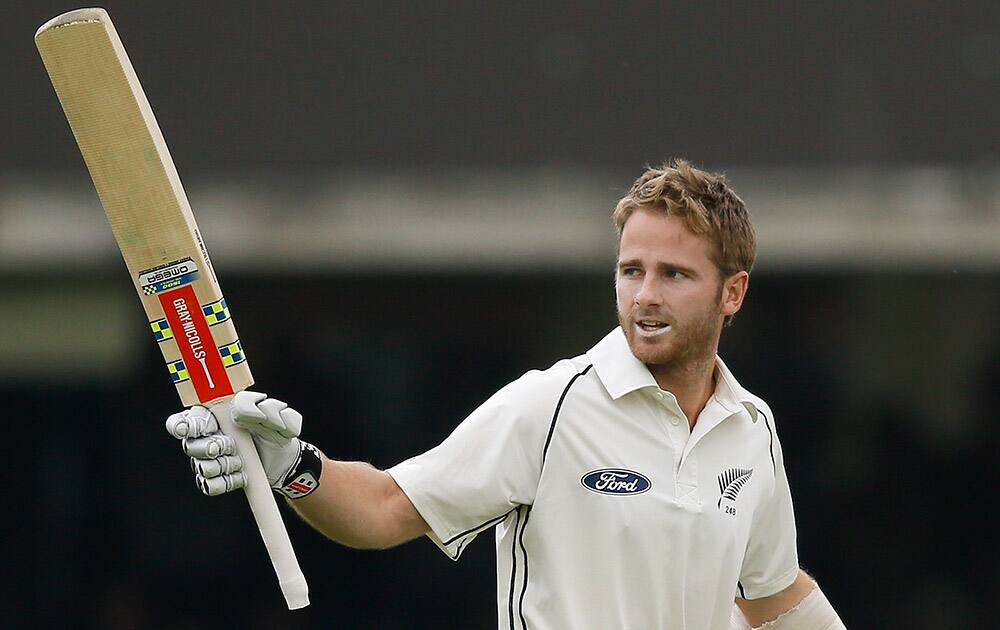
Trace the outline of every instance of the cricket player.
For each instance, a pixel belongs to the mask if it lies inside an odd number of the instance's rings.
[[[454,560],[481,531],[495,529],[498,571],[497,597],[499,628],[512,630],[623,629],[723,630],[750,627],[777,630],[825,630],[845,627],[817,584],[799,567],[792,503],[775,418],[765,401],[744,389],[717,354],[721,332],[742,306],[756,254],[756,236],[747,209],[723,177],[679,160],[643,173],[612,213],[619,235],[615,283],[619,325],[583,354],[528,373],[498,391],[462,422],[440,445],[382,472],[366,463],[333,461],[299,437],[303,417],[281,401],[250,391],[236,395],[229,409],[235,422],[252,432],[271,486],[312,526],[335,541],[355,548],[386,548],[425,535]],[[244,486],[240,458],[208,409],[198,406],[169,417],[166,429],[182,441],[202,492],[212,496]]]

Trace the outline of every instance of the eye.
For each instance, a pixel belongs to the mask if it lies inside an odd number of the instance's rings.
[[[634,277],[640,274],[641,272],[640,268],[636,267],[622,267],[620,272],[622,276],[629,277]]]
[[[666,273],[667,277],[671,279],[682,279],[687,277],[685,273],[677,270],[671,270]]]

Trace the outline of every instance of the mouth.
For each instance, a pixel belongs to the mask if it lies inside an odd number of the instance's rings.
[[[634,328],[638,335],[644,338],[653,338],[668,333],[671,329],[670,325],[662,321],[651,319],[641,319],[635,321]]]

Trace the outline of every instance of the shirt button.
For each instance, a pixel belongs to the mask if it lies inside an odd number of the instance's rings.
[[[659,400],[663,400],[664,396],[663,392],[659,391],[658,390],[655,394],[655,397]]]
[[[679,418],[675,417],[671,417],[670,421],[672,425],[677,426],[680,422]]]

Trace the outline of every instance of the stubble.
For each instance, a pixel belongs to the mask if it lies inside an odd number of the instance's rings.
[[[673,321],[670,331],[653,343],[649,343],[638,336],[634,328],[634,321],[623,317],[618,312],[618,319],[633,355],[646,365],[652,373],[674,374],[679,376],[685,373],[697,373],[704,370],[706,364],[713,364],[721,331],[720,318],[716,304],[709,304],[704,311],[685,321]]]

